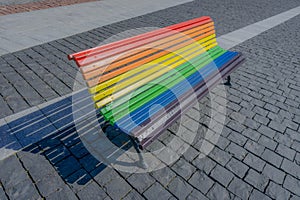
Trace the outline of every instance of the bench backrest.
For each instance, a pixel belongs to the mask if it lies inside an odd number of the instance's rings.
[[[211,61],[208,57],[213,57],[225,52],[221,48],[217,49],[216,34],[215,36],[214,24],[210,17],[205,17],[207,16],[174,25],[108,44],[70,55],[69,58],[75,60],[82,73],[97,108],[101,108],[101,112],[106,119],[113,123],[127,114],[145,103],[158,94],[166,90],[166,88],[154,84],[167,80],[166,84],[173,84],[181,78],[170,72],[179,66],[184,68],[183,64],[193,62],[193,58],[202,54],[202,65]],[[126,102],[130,100],[130,109],[126,108]],[[190,69],[184,73],[187,75],[193,73]],[[205,54],[207,51],[211,52],[209,56]],[[202,48],[199,49],[200,44]]]

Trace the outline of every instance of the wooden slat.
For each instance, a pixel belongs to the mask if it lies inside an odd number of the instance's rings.
[[[115,93],[114,94],[107,97],[96,103],[96,106],[99,108],[124,95],[145,84],[153,80],[158,76],[159,76],[167,72],[169,68],[165,68],[160,71],[147,77],[147,78],[141,80],[127,87],[127,88]],[[213,47],[217,45],[218,44],[214,43],[205,48],[204,49],[199,51],[199,53],[202,53]],[[171,69],[175,68],[178,65],[174,65],[169,67]],[[96,101],[98,97],[94,97],[93,100]]]
[[[158,59],[162,57],[167,55],[170,52],[172,52],[191,44],[196,43],[198,43],[196,41],[205,39],[205,38],[210,36],[208,35],[214,35],[214,30],[203,35],[198,36],[193,39],[188,40],[175,46],[169,47],[171,48],[166,49],[166,51],[160,51],[160,52],[153,55],[147,57],[141,60],[139,60],[130,64],[128,64],[124,67],[120,68],[109,73],[105,74],[100,77],[99,78],[87,81],[87,85],[90,87],[92,87],[104,82],[112,78],[122,74],[128,71],[132,70],[137,67],[150,62],[156,59]]]
[[[138,74],[132,78],[136,80],[144,78],[143,74],[147,76],[157,71],[161,70],[162,65],[161,67],[159,65],[155,67],[154,66],[160,63],[163,65],[168,66],[173,62],[177,61],[175,60],[180,60],[180,62],[186,62],[190,59],[184,56],[188,56],[191,52],[192,50],[197,51],[199,50],[199,46],[203,44],[203,46],[206,46],[214,42],[216,42],[214,33],[211,35],[200,40],[175,51],[170,53],[168,50],[168,54],[158,58],[148,63],[143,65],[139,65],[139,66],[131,70],[128,70],[124,73],[118,76],[111,77],[106,81],[97,85],[96,86],[89,89],[90,93],[94,93],[99,92],[105,88],[107,88],[117,83],[118,83],[119,90],[120,89],[127,86],[125,86],[125,82],[129,80],[127,80],[122,82],[122,80],[126,79],[131,76]],[[145,73],[139,73],[145,70],[147,70]],[[107,89],[106,91],[101,94],[108,93]],[[123,70],[127,67],[124,67],[119,70]],[[154,68],[149,70],[146,69],[153,67],[154,67]],[[182,57],[186,58],[182,60]],[[186,52],[184,52],[188,50],[190,51]],[[99,78],[102,79],[102,77]],[[195,53],[194,56],[196,55]]]
[[[128,44],[132,44],[132,43],[150,38],[157,35],[161,35],[164,33],[169,32],[169,30],[176,30],[183,27],[188,26],[190,26],[199,22],[204,21],[211,20],[211,18],[206,16],[177,24],[164,28],[156,30],[136,36],[104,45],[90,49],[70,55],[69,54],[69,59],[74,59],[78,65],[80,67],[88,64],[89,61],[82,62],[86,58],[101,54],[109,50],[116,49],[119,47],[122,47]],[[95,63],[95,60],[91,61]]]
[[[157,79],[142,87],[112,102],[112,106],[106,106],[101,110],[101,114],[108,120],[112,123],[114,123],[129,113],[131,113],[137,109],[166,91],[183,80],[186,79],[197,71],[204,67],[207,63],[211,63],[213,59],[219,57],[226,51],[216,46],[213,51],[212,51],[207,54],[203,54],[192,61],[184,64],[178,67],[176,71],[171,71],[167,74],[165,74]],[[168,76],[167,78],[163,76]],[[162,76],[164,78],[162,81]],[[104,109],[108,107],[108,109]]]
[[[211,22],[195,28],[186,31],[175,34],[169,37],[164,38],[150,44],[144,45],[128,52],[116,55],[92,64],[92,65],[88,66],[82,67],[82,73],[85,79],[87,80],[92,78],[103,74],[107,71],[110,71],[115,69],[132,61],[132,59],[128,60],[127,58],[133,57],[137,60],[142,58],[146,55],[150,55],[157,52],[161,49],[165,50],[171,47],[172,45],[177,44],[201,34],[205,34],[207,36],[207,32],[214,32],[213,22]],[[86,67],[90,67],[87,71]]]

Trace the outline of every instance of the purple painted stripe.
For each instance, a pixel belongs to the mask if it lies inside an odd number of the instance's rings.
[[[194,105],[192,102],[185,107],[181,110],[177,111],[173,114],[171,116],[164,124],[160,124],[157,128],[152,129],[152,134],[146,138],[140,141],[140,148],[143,149],[147,146],[160,135],[174,122],[179,119],[181,115]],[[222,80],[215,76],[217,74],[213,74],[208,80],[206,84],[203,83],[198,85],[195,89],[196,90],[197,98],[200,99],[202,98],[208,93],[209,89],[213,88],[216,85]],[[220,73],[222,77],[226,77],[244,61],[244,59],[240,54],[230,61],[221,69]],[[161,113],[157,113],[155,117],[153,117],[153,122],[149,123],[144,127],[140,128],[137,128],[134,133],[136,133],[136,137],[137,136],[141,134],[148,129],[160,119],[161,119]],[[179,102],[178,100],[170,104],[166,109],[168,113],[175,109],[179,106]],[[190,91],[183,97],[181,98],[185,99],[189,96],[194,93],[194,91]],[[207,87],[208,84],[208,89]]]

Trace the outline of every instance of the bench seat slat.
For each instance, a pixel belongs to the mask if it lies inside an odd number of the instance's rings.
[[[183,81],[178,84],[158,97],[147,103],[140,108],[133,112],[128,115],[120,120],[116,122],[116,126],[124,131],[125,133],[130,134],[133,129],[138,125],[142,124],[145,121],[151,117],[148,112],[150,107],[156,104],[159,104],[164,107],[166,106],[173,101],[178,97],[186,92],[189,88],[190,87],[186,87],[185,81]],[[220,67],[221,67],[227,62],[235,56],[238,54],[236,53],[230,52],[226,52],[225,54],[216,59],[217,60],[213,63],[210,63],[211,67],[210,68],[206,67],[202,68],[205,70],[199,70],[201,71],[205,71],[205,73],[200,73],[202,75],[205,77],[209,76],[210,73],[213,73],[214,69],[214,63],[219,68]],[[194,73],[193,76],[188,77],[187,79],[193,87],[194,86],[202,82],[203,81],[203,77],[199,76],[199,73],[198,73]],[[152,114],[154,114],[160,110],[154,110],[153,109]],[[177,94],[175,97],[175,95],[170,91],[176,92]],[[135,123],[129,123],[133,121]]]
[[[147,85],[143,86],[146,89],[140,88],[132,94],[128,94],[122,102],[122,98],[118,99],[114,101],[112,106],[108,106],[114,108],[105,109],[105,107],[101,109],[101,113],[109,120],[113,123],[120,118],[125,115],[129,112],[132,112],[140,106],[154,98],[165,91],[181,81],[183,79],[187,77],[203,67],[208,63],[212,61],[213,58],[216,58],[223,54],[225,51],[220,48],[215,47],[212,51],[207,54],[209,55],[201,55],[196,58],[190,62],[188,62],[179,67],[176,70],[170,71],[170,75],[167,74],[155,80],[149,84],[152,88],[147,87]],[[125,104],[127,99],[131,99],[129,105]],[[140,95],[135,96],[138,92]],[[127,110],[127,106],[129,106],[129,110]],[[109,110],[109,113],[105,113],[105,112]],[[199,68],[194,68],[195,65]],[[208,57],[205,59],[203,58]]]
[[[161,134],[173,123],[177,120],[189,109],[195,105],[197,101],[193,96],[194,90],[181,98],[182,103],[178,105],[178,101],[174,102],[166,107],[166,112],[169,114],[165,114],[160,112],[154,115],[150,123],[149,119],[142,124],[142,126],[138,126],[133,130],[134,136],[139,142],[140,148],[143,149],[148,146],[151,142]],[[209,90],[216,86],[221,81],[220,76],[212,76],[205,85],[200,83],[196,90],[195,95],[199,100],[207,94]],[[221,77],[223,78],[227,76],[241,64],[243,63],[245,59],[239,53],[234,59],[230,60],[225,66],[221,68]]]

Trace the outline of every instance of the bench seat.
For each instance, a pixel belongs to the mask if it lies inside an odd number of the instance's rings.
[[[79,66],[97,108],[106,121],[117,127],[137,140],[141,148],[146,147],[187,110],[194,105],[196,96],[199,100],[212,88],[231,73],[244,59],[240,53],[227,51],[218,46],[213,23],[210,17],[206,16],[136,36],[70,55],[68,59],[74,59]]]

